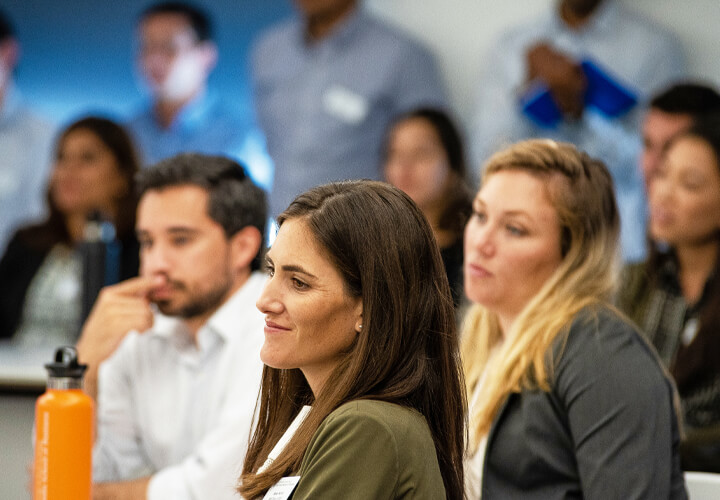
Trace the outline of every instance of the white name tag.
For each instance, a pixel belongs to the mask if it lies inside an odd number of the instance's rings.
[[[355,125],[364,121],[368,113],[368,104],[366,99],[362,96],[342,86],[336,85],[331,85],[325,92],[323,96],[323,107],[327,113],[347,123]]]
[[[282,478],[273,486],[269,489],[263,498],[266,500],[286,500],[290,498],[296,487],[300,479],[300,476],[290,476]]]

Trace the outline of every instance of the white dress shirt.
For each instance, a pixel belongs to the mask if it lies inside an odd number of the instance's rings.
[[[152,475],[147,494],[148,500],[237,499],[236,488],[249,436],[262,370],[259,352],[264,340],[264,316],[254,307],[265,281],[264,274],[256,272],[208,321],[198,332],[196,346],[181,320],[157,315],[153,328],[143,333],[130,332],[113,355],[100,366],[98,402],[98,436],[94,452],[94,482],[127,480]]]
[[[501,37],[489,53],[486,70],[478,86],[478,98],[472,140],[474,159],[478,167],[497,150],[522,139],[545,137],[573,144],[605,163],[613,176],[621,221],[621,244],[625,261],[640,261],[645,257],[645,222],[646,212],[643,182],[638,163],[641,144],[640,133],[640,118],[644,103],[656,92],[685,76],[685,63],[682,48],[673,36],[661,27],[626,10],[615,0],[603,0],[586,25],[573,30],[558,16],[558,5],[540,18],[510,31]],[[590,58],[637,95],[640,104],[630,112],[616,118],[609,118],[591,108],[585,110],[581,119],[575,122],[563,122],[557,129],[540,128],[522,113],[519,99],[526,82],[526,52],[532,46],[543,41],[578,61]]]

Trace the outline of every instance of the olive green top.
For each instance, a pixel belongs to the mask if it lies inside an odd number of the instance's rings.
[[[391,403],[372,400],[357,400],[345,404],[334,411],[324,420],[312,438],[304,457],[299,474],[301,478],[292,499],[373,499],[445,499],[446,495],[430,430],[424,417],[417,411]]]

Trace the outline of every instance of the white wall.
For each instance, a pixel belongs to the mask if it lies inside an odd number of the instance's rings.
[[[495,38],[508,27],[531,19],[554,5],[554,0],[366,0],[367,7],[379,16],[404,28],[426,43],[437,56],[444,74],[458,118],[467,124],[472,114],[474,95],[473,89],[481,72],[484,55]],[[618,0],[630,9],[637,11],[663,25],[676,34],[685,47],[689,62],[690,76],[706,80],[720,87],[720,0]]]

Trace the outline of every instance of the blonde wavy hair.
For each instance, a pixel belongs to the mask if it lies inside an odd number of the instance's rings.
[[[481,437],[487,434],[495,417],[509,394],[526,389],[550,390],[553,364],[550,348],[557,337],[568,329],[571,321],[578,311],[587,306],[607,301],[611,297],[617,280],[619,219],[614,195],[612,178],[603,163],[590,157],[569,144],[543,140],[531,140],[518,143],[493,155],[484,167],[483,181],[500,172],[510,170],[526,172],[545,182],[549,201],[556,211],[561,230],[561,264],[514,321],[511,331],[503,334],[496,314],[478,304],[471,307],[464,322],[461,346],[461,353],[469,398],[473,395],[482,374],[486,373],[481,394],[470,414],[470,453],[476,450]],[[497,351],[491,358],[490,353],[495,347]],[[512,339],[502,343],[503,338]]]

